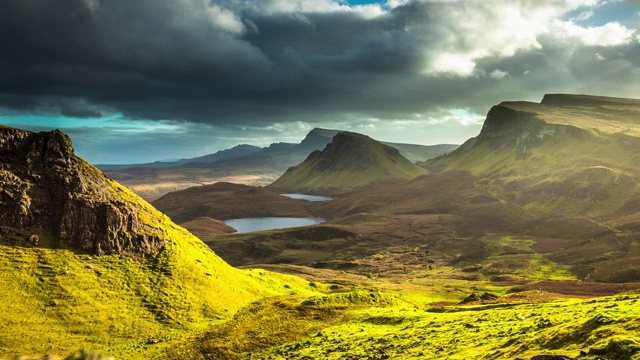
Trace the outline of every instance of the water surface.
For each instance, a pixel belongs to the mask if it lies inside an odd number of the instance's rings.
[[[263,217],[259,218],[252,218],[232,219],[224,221],[225,224],[237,230],[237,233],[245,233],[266,230],[288,228],[306,226],[318,224],[325,222],[325,220],[321,218],[307,218],[285,217]]]
[[[324,201],[333,200],[333,198],[322,196],[318,196],[302,194],[293,193],[291,194],[280,194],[280,195],[288,197],[294,199],[312,201]]]

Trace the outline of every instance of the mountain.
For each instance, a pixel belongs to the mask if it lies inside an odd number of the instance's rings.
[[[182,165],[189,162],[198,162],[209,163],[217,161],[238,158],[252,154],[253,154],[261,150],[261,148],[256,146],[246,144],[242,144],[233,147],[229,149],[222,150],[215,153],[195,158],[185,159],[180,160],[178,165]]]
[[[356,146],[364,137],[340,133],[323,152],[315,152],[302,164],[287,171],[272,187],[300,192],[334,193],[337,186],[349,187],[352,191],[340,193],[334,201],[315,204],[307,210],[314,216],[328,219],[317,232],[346,234],[339,240],[332,238],[321,254],[307,255],[318,246],[304,231],[289,231],[281,238],[265,239],[265,235],[246,235],[224,243],[208,242],[220,254],[233,254],[234,264],[253,265],[285,258],[289,263],[339,270],[345,268],[362,275],[392,276],[399,271],[421,271],[426,260],[434,269],[451,267],[464,274],[450,275],[486,279],[500,279],[504,275],[513,280],[537,278],[592,281],[623,282],[637,281],[639,275],[640,249],[635,242],[640,233],[640,218],[637,211],[640,203],[640,100],[554,94],[545,96],[541,102],[503,102],[490,109],[480,134],[451,153],[425,162],[421,174],[409,181],[373,184],[358,189],[358,181],[375,179],[378,174],[393,174],[399,172],[385,168],[375,174],[365,173],[379,157],[363,154],[381,153],[366,146]],[[292,246],[304,250],[293,254],[285,250]],[[251,249],[251,253],[241,254],[236,250],[242,248]]]
[[[312,289],[302,280],[264,272],[264,276],[232,268],[197,238],[171,221],[139,197],[107,177],[94,167],[75,155],[70,139],[60,131],[36,133],[0,126],[0,273],[1,323],[6,324],[0,333],[0,356],[30,353],[71,352],[81,348],[90,348],[127,358],[157,358],[140,354],[158,348],[151,345],[169,337],[183,336],[219,320],[228,318],[250,302],[272,295],[283,295],[294,291],[304,293]],[[142,342],[150,345],[141,348]]]
[[[343,191],[357,188],[376,183],[413,179],[418,176],[426,174],[425,170],[413,164],[401,155],[398,150],[390,146],[382,144],[364,135],[348,132],[340,132],[333,139],[322,151],[316,151],[310,154],[306,160],[300,164],[287,170],[282,176],[270,186],[274,188],[297,192],[312,192]]]
[[[212,168],[255,168],[261,166],[284,172],[288,167],[296,165],[303,161],[311,152],[324,148],[339,131],[319,128],[313,128],[299,144],[283,143],[274,143],[267,147],[263,148],[259,151],[244,157],[231,160],[215,162],[204,166]]]
[[[96,254],[149,254],[157,252],[164,244],[165,233],[159,222],[143,220],[153,218],[158,213],[141,202],[127,199],[131,194],[116,183],[106,177],[91,165],[75,156],[69,138],[60,131],[34,134],[11,128],[1,128],[2,150],[0,157],[4,171],[0,175],[0,185],[3,189],[0,199],[0,229],[4,234],[31,229],[48,233],[66,245]]]
[[[242,145],[210,155],[191,159],[183,159],[177,162],[157,162],[152,164],[130,165],[99,165],[109,176],[121,182],[149,201],[155,200],[169,192],[217,182],[229,182],[253,185],[267,185],[273,182],[288,168],[301,162],[313,151],[324,147],[338,131],[317,128],[310,131],[300,144],[285,143],[274,143],[264,148],[259,148],[249,145]]]
[[[311,152],[323,149],[340,130],[313,128],[300,143],[272,143],[269,147],[261,148],[249,145],[242,145],[210,155],[189,159],[184,159],[174,162],[157,162],[149,164],[125,165],[97,165],[111,177],[122,183],[150,202],[169,192],[217,182],[230,182],[256,186],[261,186],[270,184],[283,174],[289,167],[297,165],[306,159]],[[413,162],[426,160],[452,151],[457,145],[443,145],[429,146],[389,143]]]
[[[307,156],[310,152],[323,149],[325,146],[331,142],[334,136],[338,134],[341,130],[326,129],[318,128],[314,128],[309,132],[299,145],[299,149],[303,151],[308,151]]]
[[[632,208],[640,190],[640,149],[640,100],[573,95],[554,94],[545,96],[541,103],[517,102],[501,103],[490,110],[480,134],[464,144],[450,155],[430,162],[427,168],[443,167],[447,170],[465,170],[482,177],[487,184],[493,187],[494,194],[522,206],[549,214],[554,213],[564,216],[585,216],[611,219],[626,213]]]
[[[215,153],[206,155],[199,157],[186,159],[182,159],[174,161],[158,161],[151,163],[118,165],[112,164],[98,164],[97,167],[103,171],[110,171],[121,170],[131,168],[170,168],[184,165],[190,163],[209,163],[222,160],[236,158],[246,156],[260,151],[262,148],[256,146],[245,144],[241,144],[228,149],[222,150]]]
[[[403,244],[423,247],[425,238],[429,239],[429,256],[434,265],[453,266],[465,270],[465,275],[492,278],[508,274],[511,278],[545,274],[543,278],[572,279],[613,282],[637,281],[639,275],[640,249],[634,242],[640,234],[640,217],[637,210],[640,205],[640,100],[556,94],[545,96],[541,102],[506,102],[496,105],[489,111],[481,132],[450,154],[423,163],[429,174],[404,183],[383,185],[352,193],[325,204],[319,214],[343,229],[360,233],[378,246],[402,238]],[[406,268],[421,262],[417,253],[414,261],[408,252],[401,257],[387,255],[374,261],[364,254],[362,259],[349,262],[376,267],[401,258]],[[365,222],[373,230],[368,234],[361,231]],[[335,268],[343,265],[337,261],[323,265]],[[372,226],[371,221],[385,225],[383,229]]]

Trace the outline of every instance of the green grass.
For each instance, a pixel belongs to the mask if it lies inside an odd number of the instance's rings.
[[[126,359],[146,358],[146,354],[155,352],[162,342],[187,336],[222,321],[230,319],[236,312],[250,303],[264,298],[287,295],[306,296],[317,294],[320,288],[298,278],[255,269],[239,270],[228,265],[201,241],[118,183],[110,181],[110,192],[138,209],[138,216],[147,231],[161,234],[164,241],[164,247],[154,256],[87,255],[67,248],[56,239],[38,229],[25,229],[21,234],[11,235],[0,239],[0,356],[13,356],[21,354],[70,353],[82,348]],[[35,248],[24,239],[33,233],[40,235],[40,244]],[[85,170],[93,173],[96,169],[86,163]]]
[[[491,255],[484,261],[476,265],[483,267],[482,272],[489,275],[508,275],[518,277],[529,280],[577,280],[575,276],[571,272],[570,266],[556,263],[550,260],[544,255],[536,252],[530,247],[534,244],[534,240],[519,239],[511,237],[496,237],[488,235],[483,238],[483,242],[490,248]]]
[[[139,259],[117,256],[88,256],[64,249],[31,248],[0,245],[0,294],[3,305],[0,309],[0,317],[4,321],[0,333],[0,355],[57,353],[64,354],[83,348],[125,358],[141,358],[154,341],[163,341],[188,334],[230,317],[249,302],[266,297],[287,294],[313,294],[317,290],[301,279],[259,270],[238,270],[231,268],[197,240],[179,229],[172,229],[171,239],[175,239],[159,257],[151,259]]]
[[[191,337],[168,343],[164,353],[158,354],[158,358],[221,359],[283,359],[304,358],[343,359],[400,358],[435,359],[509,359],[545,354],[559,354],[576,357],[582,353],[581,359],[640,359],[640,296],[633,294],[590,299],[554,299],[536,300],[541,293],[535,292],[505,296],[493,303],[475,305],[435,307],[420,309],[389,294],[383,296],[394,301],[378,303],[363,301],[362,294],[369,298],[368,291],[358,290],[351,294],[324,295],[334,299],[326,302],[312,303],[302,297],[271,299],[252,304],[238,313],[231,321],[218,324]]]
[[[281,345],[262,353],[255,354],[250,358],[261,359],[319,358],[334,359],[352,358],[365,359],[375,356],[379,358],[460,359],[511,359],[542,354],[560,354],[576,357],[583,351],[586,355],[582,359],[594,359],[603,356],[608,359],[640,359],[639,333],[640,321],[640,306],[637,295],[587,300],[560,300],[531,303],[526,302],[502,304],[441,308],[425,311],[409,307],[355,309],[343,314],[344,320],[337,324],[330,324],[324,329],[308,337]]]

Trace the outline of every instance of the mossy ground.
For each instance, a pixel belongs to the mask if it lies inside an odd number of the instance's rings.
[[[122,198],[141,207],[138,218],[153,231],[161,231],[165,240],[165,246],[156,256],[144,257],[108,255],[94,256],[75,251],[38,229],[26,229],[21,233],[0,237],[0,356],[53,353],[67,354],[83,348],[125,359],[147,358],[161,349],[161,344],[172,339],[183,337],[230,318],[240,309],[254,301],[273,296],[314,295],[320,289],[299,278],[258,270],[239,270],[231,267],[221,259],[205,244],[119,184],[112,182],[113,190]],[[39,245],[35,246],[26,240],[30,234],[39,234]]]
[[[231,321],[201,332],[187,341],[176,342],[168,353],[175,356],[192,359],[452,359],[503,359],[526,358],[542,354],[560,354],[582,359],[640,359],[640,295],[633,294],[587,299],[566,299],[550,297],[547,293],[536,291],[504,296],[493,302],[484,304],[437,306],[419,308],[398,298],[396,293],[361,289],[349,294],[326,295],[310,301],[299,297],[259,302],[244,309]]]
[[[297,358],[354,359],[409,358],[438,359],[506,359],[543,354],[563,354],[576,357],[581,353],[593,355],[582,358],[594,358],[598,355],[605,355],[609,358],[627,359],[640,358],[638,333],[640,305],[637,301],[638,295],[590,300],[560,300],[540,302],[520,302],[505,304],[434,308],[425,311],[409,307],[369,308],[350,312],[348,321],[328,327],[314,336],[278,347],[267,355],[285,359]]]
[[[178,227],[169,227],[173,241],[158,258],[148,259],[114,256],[91,256],[66,249],[47,247],[52,240],[43,235],[40,248],[28,244],[0,245],[0,294],[2,298],[0,334],[0,356],[53,353],[68,354],[83,348],[124,359],[241,359],[344,359],[420,358],[427,359],[510,359],[546,353],[563,354],[584,359],[640,359],[640,296],[633,293],[589,299],[572,299],[538,291],[507,293],[509,286],[499,286],[487,281],[468,281],[445,277],[446,268],[408,280],[378,279],[376,287],[357,288],[327,285],[256,269],[238,270],[227,266],[205,246]],[[499,295],[498,299],[485,304],[457,305],[469,293],[486,291]],[[491,245],[520,249],[525,255],[532,242],[509,238],[488,239]],[[563,270],[551,267],[548,274],[563,279]],[[523,272],[522,277],[535,277],[539,270]]]

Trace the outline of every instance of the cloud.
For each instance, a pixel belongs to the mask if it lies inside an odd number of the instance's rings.
[[[640,97],[640,33],[630,23],[610,21],[596,26],[582,24],[597,18],[605,3],[598,0],[485,1],[469,0],[433,1],[390,0],[383,4],[348,6],[346,2],[326,0],[276,0],[254,1],[232,0],[191,0],[169,1],[143,0],[5,0],[0,3],[0,113],[51,115],[90,119],[118,115],[126,122],[142,119],[152,121],[174,121],[219,137],[218,129],[225,128],[237,138],[263,135],[262,128],[274,139],[288,131],[301,133],[296,124],[372,124],[380,134],[393,132],[398,119],[414,119],[417,125],[433,129],[429,121],[447,125],[447,139],[458,130],[461,142],[475,125],[476,121],[448,121],[447,110],[466,109],[472,114],[485,114],[491,106],[503,100],[538,100],[547,92],[593,92],[603,95]],[[605,6],[623,6],[613,1]]]
[[[574,38],[589,46],[612,46],[626,44],[632,41],[634,34],[637,30],[627,28],[616,22],[608,23],[602,26],[583,28],[571,22],[566,22],[559,25],[562,31],[569,37]]]
[[[571,18],[570,20],[573,22],[579,22],[584,21],[590,19],[594,16],[594,12],[590,10],[589,11],[585,11],[580,13],[576,16]]]
[[[495,69],[489,73],[489,77],[490,77],[497,80],[502,79],[508,76],[509,74],[506,72],[499,69]]]

